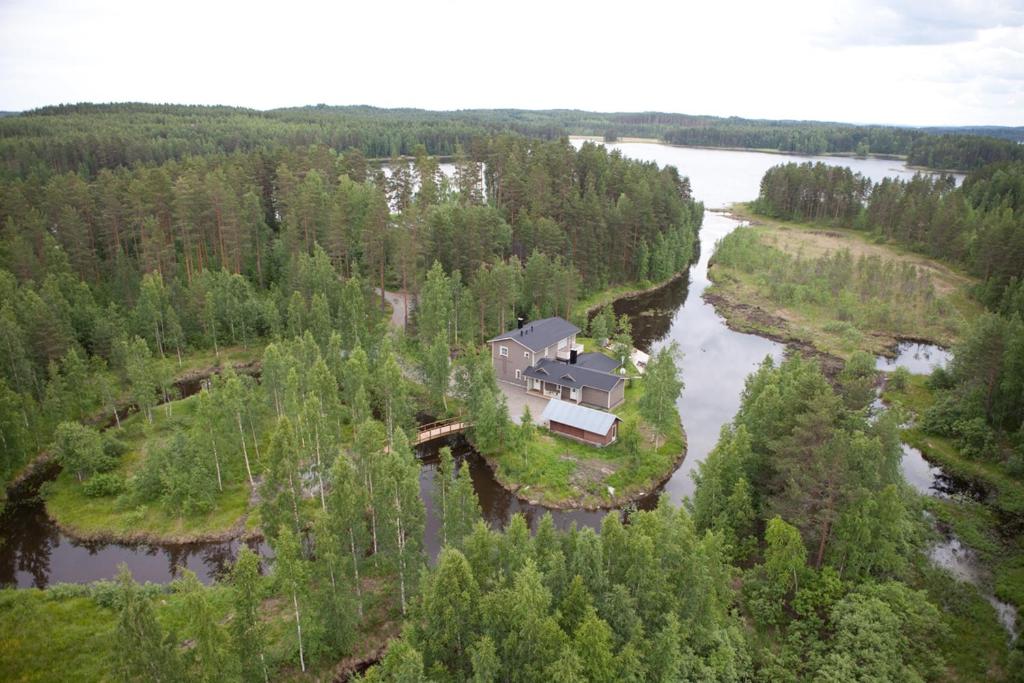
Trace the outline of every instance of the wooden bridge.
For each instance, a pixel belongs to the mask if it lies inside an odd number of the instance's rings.
[[[449,435],[465,431],[471,425],[461,415],[448,419],[437,421],[419,426],[416,437],[412,445],[415,446]]]

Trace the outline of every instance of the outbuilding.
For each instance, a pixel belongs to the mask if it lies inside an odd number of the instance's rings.
[[[581,406],[575,403],[552,398],[541,415],[541,421],[553,432],[586,444],[601,447],[612,443],[617,437],[617,430],[620,419],[614,414]]]

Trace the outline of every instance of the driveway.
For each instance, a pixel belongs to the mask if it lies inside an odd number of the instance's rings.
[[[519,423],[524,407],[528,405],[535,424],[541,425],[541,414],[548,404],[548,400],[531,394],[527,394],[524,387],[506,382],[498,381],[498,385],[506,397],[509,416],[514,422]]]
[[[404,330],[406,326],[405,309],[405,299],[409,298],[409,310],[411,311],[414,306],[414,301],[411,297],[404,293],[398,292],[385,291],[384,296],[392,308],[392,313],[390,321],[390,325],[398,329]],[[374,288],[376,295],[380,296],[380,288]]]

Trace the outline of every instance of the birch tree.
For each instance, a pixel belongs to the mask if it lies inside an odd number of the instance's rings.
[[[412,453],[403,431],[397,428],[392,446],[385,455],[382,487],[384,560],[394,569],[398,579],[401,610],[404,616],[407,612],[409,602],[416,578],[422,565],[422,541],[425,529],[425,510],[419,494],[419,465]]]

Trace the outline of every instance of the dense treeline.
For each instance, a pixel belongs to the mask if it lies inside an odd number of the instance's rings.
[[[23,177],[73,171],[92,178],[101,170],[141,164],[156,165],[189,157],[321,145],[339,152],[355,148],[371,159],[413,154],[420,143],[433,155],[454,155],[459,145],[468,148],[473,140],[511,132],[549,141],[570,134],[599,135],[611,140],[627,136],[654,137],[674,144],[768,149],[805,154],[835,153],[908,155],[912,163],[942,168],[970,169],[997,160],[1020,159],[1020,128],[946,129],[923,129],[794,121],[769,121],[653,112],[602,113],[573,110],[489,110],[431,111],[411,109],[382,109],[365,106],[331,107],[323,105],[265,111],[218,106],[151,105],[134,103],[82,104],[46,107],[16,115],[0,117],[0,175]]]
[[[473,157],[459,151],[450,177],[420,144],[413,163],[394,161],[388,174],[371,168],[358,148],[339,155],[324,145],[190,158],[158,165],[103,170],[93,179],[69,172],[0,182],[0,367],[5,475],[42,446],[55,425],[116,404],[126,386],[140,405],[168,392],[174,363],[190,350],[241,346],[310,333],[323,345],[332,329],[343,331],[344,349],[351,349],[373,286],[417,292],[427,268],[436,261],[452,281],[455,317],[448,343],[454,346],[497,333],[519,314],[569,316],[577,297],[612,284],[668,277],[682,270],[692,257],[703,208],[691,199],[688,181],[674,169],[632,161],[591,144],[577,152],[569,144],[505,136],[473,142]],[[153,391],[131,389],[145,376],[152,380]]]
[[[404,633],[365,680],[584,681],[643,680],[921,680],[943,675],[945,663],[936,650],[948,633],[929,595],[908,585],[917,578],[912,564],[919,532],[898,471],[900,452],[893,419],[870,421],[861,410],[870,398],[871,358],[866,367],[845,373],[837,393],[813,363],[793,359],[776,368],[769,360],[748,381],[740,413],[701,468],[692,509],[674,509],[664,500],[655,511],[631,513],[625,525],[615,513],[606,516],[599,532],[586,528],[557,532],[545,517],[533,536],[518,515],[501,534],[478,523],[467,537],[450,539],[435,568],[425,573]]]

